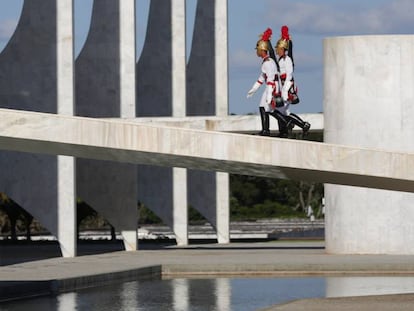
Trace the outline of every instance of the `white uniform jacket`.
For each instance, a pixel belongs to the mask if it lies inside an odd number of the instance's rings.
[[[261,73],[257,81],[258,83],[262,84],[266,83],[266,86],[260,101],[260,107],[264,107],[266,112],[269,112],[273,110],[271,103],[273,98],[273,93],[275,89],[275,85],[276,81],[275,80],[277,76],[277,67],[275,61],[268,56],[262,60]]]
[[[289,115],[290,114],[289,109],[290,102],[287,100],[288,96],[288,92],[293,83],[293,64],[292,59],[287,55],[283,55],[285,56],[280,57],[278,61],[280,71],[279,74],[280,74],[279,79],[280,81],[284,81],[280,87],[281,87],[281,94],[284,101],[284,105],[285,106],[276,108],[278,111],[285,115]]]

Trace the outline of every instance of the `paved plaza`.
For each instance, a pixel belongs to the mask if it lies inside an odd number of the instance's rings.
[[[14,296],[56,294],[90,286],[96,286],[151,277],[198,276],[202,275],[217,276],[321,276],[368,275],[403,276],[414,275],[414,256],[408,255],[334,255],[326,254],[323,241],[281,241],[270,242],[234,243],[225,245],[211,244],[196,244],[185,247],[143,243],[140,250],[128,252],[120,251],[121,243],[93,244],[82,244],[78,246],[82,256],[71,258],[58,257],[58,247],[52,243],[34,246],[29,244],[17,246],[2,244],[1,249],[1,257],[4,263],[7,256],[13,250],[14,256],[8,256],[8,264],[0,267],[0,290],[2,299]],[[364,297],[312,299],[302,300],[274,307],[267,310],[304,310],[306,305],[306,310],[360,310],[373,307],[379,310],[409,310],[414,300],[414,295],[399,295],[371,296]]]

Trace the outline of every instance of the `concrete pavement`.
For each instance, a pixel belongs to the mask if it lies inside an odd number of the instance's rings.
[[[330,298],[305,299],[284,304],[259,310],[262,311],[333,311],[331,310],[340,311],[371,310],[390,311],[412,311],[414,304],[414,294],[402,294],[400,295],[382,295],[374,296],[352,297]]]
[[[8,265],[0,267],[0,298],[4,300],[15,296],[55,294],[82,288],[132,280],[140,278],[206,275],[213,276],[251,276],[324,275],[328,276],[341,275],[374,275],[401,276],[414,275],[414,255],[330,255],[325,253],[323,241],[274,241],[276,242],[234,243],[226,245],[210,244],[199,244],[186,247],[168,246],[153,248],[143,245],[143,249],[134,252],[116,251],[108,253],[81,256],[73,258],[57,257]],[[333,304],[336,310],[351,310],[346,308],[360,304],[374,306],[379,303],[392,306],[396,302],[400,311],[404,300],[409,306],[414,300],[413,295],[391,295],[378,297],[310,299],[305,301],[307,310],[332,310]],[[300,310],[303,300],[267,310]],[[2,246],[2,255],[12,249]],[[27,252],[36,252],[37,247],[31,247]]]

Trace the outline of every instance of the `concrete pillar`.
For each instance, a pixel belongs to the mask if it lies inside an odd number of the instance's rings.
[[[172,228],[174,233],[176,237],[176,241],[177,245],[188,245],[188,214],[187,193],[187,189],[186,185],[187,181],[187,169],[176,167],[172,169],[173,179],[172,186],[173,184],[173,200],[172,204],[173,208],[173,215]]]
[[[324,104],[325,142],[371,148],[414,153],[414,91],[411,86],[414,82],[414,35],[390,35],[388,36],[356,36],[329,38],[324,40]],[[414,195],[409,193],[332,185],[325,185],[326,211],[326,249],[328,253],[373,254],[414,254]]]
[[[228,6],[227,1],[215,1],[215,49],[215,55],[216,73],[215,77],[216,89],[216,116],[224,117],[228,115],[229,107],[228,100],[228,38],[227,34],[228,30],[227,5]],[[229,174],[220,172],[221,173],[216,173],[216,186],[217,230],[218,243],[230,243],[230,207]]]
[[[135,118],[135,0],[101,0],[94,1],[92,13],[91,27],[85,44],[76,62],[76,114],[80,116],[95,117],[112,117]],[[122,234],[126,250],[137,250],[137,185],[136,166],[131,164],[83,159],[77,159],[77,180],[78,196],[100,213]]]
[[[25,0],[23,7],[22,14],[16,30],[7,46],[0,55],[0,106],[6,108],[73,115],[73,0]],[[0,156],[0,165],[1,169],[0,182],[0,191],[4,192],[41,222],[59,241],[63,257],[76,256],[76,216],[74,159],[70,157],[58,156],[51,156],[1,151]]]
[[[56,41],[57,69],[57,96],[58,114],[70,115],[74,115],[74,46],[73,35],[74,31],[73,18],[73,0],[56,1],[56,19],[57,37]],[[76,255],[76,191],[75,158],[68,156],[57,156],[58,187],[57,191],[58,195],[57,205],[58,209],[58,223],[57,234],[63,256],[66,257],[72,257]]]
[[[187,69],[187,116],[226,116],[228,112],[228,75],[227,52],[227,1],[198,0],[191,51]],[[226,243],[230,242],[229,225],[229,178],[227,173],[215,173],[197,170],[189,170],[188,176],[189,204],[201,212],[216,230],[219,243]]]
[[[181,117],[185,115],[186,87],[185,12],[185,0],[152,0],[150,4],[147,32],[142,53],[137,64],[137,100],[136,113],[137,117],[166,116]],[[185,186],[186,182],[186,170],[181,168],[168,168],[139,165],[138,170],[138,199],[157,214],[163,221],[173,229],[178,245],[184,245],[188,244],[187,190]]]
[[[227,14],[228,0],[223,1],[215,1],[215,10],[214,12],[215,16],[214,20],[215,48],[215,65],[216,69],[215,76],[215,87],[216,91],[215,96],[215,115],[221,117],[227,116],[229,111],[228,80],[228,19]]]
[[[216,225],[217,239],[219,244],[225,244],[230,242],[230,208],[229,199],[230,195],[229,190],[229,173],[219,172],[216,175]]]

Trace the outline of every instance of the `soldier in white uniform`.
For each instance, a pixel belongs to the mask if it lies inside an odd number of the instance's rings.
[[[262,129],[259,133],[259,135],[270,136],[269,123],[269,113],[273,111],[274,107],[273,98],[277,74],[277,67],[275,61],[269,56],[269,51],[273,51],[270,41],[272,31],[269,27],[262,35],[260,40],[256,43],[256,52],[257,56],[262,58],[261,72],[257,80],[248,92],[247,97],[251,97],[259,88],[263,84],[265,84],[265,89],[260,100],[259,109],[260,112]]]
[[[288,132],[296,125],[302,129],[305,136],[309,130],[310,126],[309,122],[304,122],[300,117],[295,114],[289,112],[289,106],[292,104],[297,104],[299,100],[296,93],[296,88],[294,85],[293,73],[294,69],[292,50],[292,42],[289,35],[287,26],[282,26],[281,31],[281,37],[277,42],[275,49],[278,56],[278,66],[279,68],[278,85],[275,97],[280,99],[275,101],[276,103],[276,107],[272,114],[278,121],[279,129],[279,137],[288,137]]]

